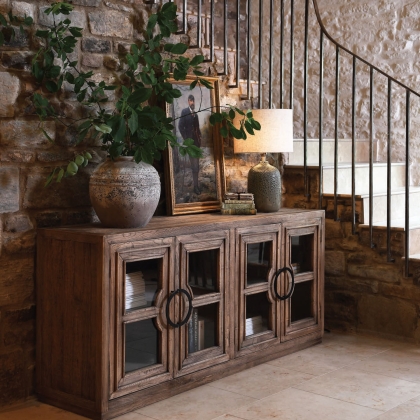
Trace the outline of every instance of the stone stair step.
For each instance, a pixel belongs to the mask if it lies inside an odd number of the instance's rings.
[[[414,255],[420,254],[420,217],[410,217],[409,238],[409,247],[410,259]],[[391,224],[392,234],[394,238],[399,237],[398,241],[402,248],[399,253],[401,257],[405,254],[403,250],[405,242],[405,218],[399,219],[392,219]],[[386,250],[386,220],[381,222],[376,222],[374,226],[374,239],[373,241],[379,249]],[[362,235],[366,235],[369,230],[369,224],[359,224],[359,231]]]
[[[294,150],[293,152],[289,153],[289,158],[288,165],[294,165],[299,166],[303,165],[304,159],[304,139],[295,139],[293,144]],[[338,139],[338,162],[351,162],[352,152],[352,139]],[[307,139],[307,165],[319,165],[319,139]],[[355,144],[356,150],[356,162],[362,162],[369,161],[369,140],[356,140]],[[334,151],[335,139],[323,139],[323,164],[334,163]],[[373,143],[373,152],[374,160],[377,160],[378,156],[378,142],[376,139]]]
[[[337,194],[351,194],[352,184],[351,178],[352,168],[350,163],[340,163],[338,166],[338,181]],[[387,163],[373,163],[373,192],[378,193],[387,191]],[[365,194],[369,189],[369,163],[364,162],[355,164],[356,178],[356,195]],[[401,188],[405,186],[405,163],[394,162],[392,166],[391,186],[392,190]],[[334,194],[334,164],[327,164],[323,166],[323,194]],[[290,171],[294,173],[299,173],[303,167],[299,165],[285,165],[285,172]],[[308,165],[308,170],[317,177],[318,167],[313,165]]]
[[[337,193],[342,194],[351,194],[352,188],[352,168],[350,163],[341,163],[338,167],[338,180]],[[355,169],[356,173],[355,180],[355,184],[356,194],[360,195],[369,190],[369,163],[355,163]],[[383,192],[387,190],[387,163],[373,163],[373,193]],[[405,163],[392,163],[392,170],[391,188],[394,189],[400,188],[405,186]],[[334,193],[334,165],[323,165],[323,193]]]
[[[405,218],[405,186],[391,191],[391,218],[398,220]],[[384,193],[379,193],[373,194],[373,223],[377,224],[387,220],[387,195],[385,191]],[[409,202],[410,214],[416,214],[420,206],[420,187],[416,187],[410,186],[409,193]],[[369,223],[369,193],[366,194],[360,194],[363,209],[361,223]]]

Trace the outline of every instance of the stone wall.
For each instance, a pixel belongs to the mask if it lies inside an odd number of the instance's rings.
[[[10,10],[16,15],[34,17],[35,27],[18,36],[0,48],[0,298],[0,406],[24,399],[34,393],[35,347],[35,245],[37,228],[90,222],[98,220],[90,205],[88,190],[89,175],[97,163],[105,157],[95,144],[75,146],[75,132],[65,130],[54,122],[47,122],[44,128],[55,143],[50,143],[40,130],[38,119],[33,114],[30,98],[36,87],[30,73],[31,59],[39,46],[34,36],[35,28],[51,25],[51,18],[42,13],[50,2],[35,0],[20,1],[0,0],[0,12],[6,13]],[[93,70],[96,77],[112,82],[121,66],[121,55],[128,50],[131,43],[140,40],[144,21],[156,6],[144,5],[143,1],[133,0],[73,0],[74,10],[69,17],[74,24],[83,28],[83,38],[78,44],[74,57],[85,71]],[[87,148],[94,156],[93,162],[77,176],[59,184],[53,184],[48,188],[44,188],[46,177],[56,165],[66,164],[76,151]],[[238,162],[231,158],[232,150],[227,143],[226,174],[235,188],[244,189],[243,181],[247,175],[243,165],[250,165],[254,160]],[[188,16],[188,34],[178,36],[178,41],[195,43],[197,18],[193,9]],[[64,90],[58,106],[76,114],[78,110],[77,102],[70,92]],[[221,102],[235,104],[238,97],[238,91],[229,93],[226,87],[229,81],[227,76],[221,78]],[[221,70],[220,55],[217,50],[215,65],[208,65],[207,74],[212,75]],[[165,208],[163,200],[158,210],[161,215]],[[220,44],[221,33],[218,29],[216,41]],[[202,53],[209,54],[204,42]],[[233,56],[230,51],[229,57],[231,69]]]
[[[40,132],[29,99],[35,88],[30,72],[31,59],[38,46],[31,30],[8,42],[0,50],[0,240],[0,406],[25,399],[34,393],[35,348],[35,245],[37,228],[89,222],[97,220],[88,199],[88,178],[94,167],[104,156],[94,144],[87,145],[94,156],[93,164],[88,166],[81,175],[44,189],[45,177],[55,165],[66,163],[80,147],[75,145],[75,135],[49,121],[45,127],[54,144],[50,143]],[[370,59],[385,60],[384,69],[392,68],[400,78],[408,69],[411,84],[416,84],[418,66],[415,55],[418,45],[417,33],[409,30],[417,24],[412,18],[420,14],[414,1],[401,0],[397,8],[394,2],[382,0],[374,3],[358,0],[331,2],[327,0],[320,0],[322,15],[328,30],[351,48]],[[327,222],[327,318],[333,327],[354,329],[361,319],[365,319],[365,330],[374,330],[379,326],[370,324],[373,296],[390,312],[397,307],[400,320],[406,315],[400,304],[418,291],[414,286],[400,288],[407,283],[396,274],[399,283],[383,281],[377,278],[385,267],[372,256],[372,260],[380,264],[376,274],[372,275],[372,268],[356,272],[358,266],[370,265],[358,261],[364,254],[364,248],[348,248],[355,240],[348,234],[348,226]],[[121,65],[121,56],[132,42],[139,39],[143,23],[154,6],[144,5],[142,0],[73,0],[75,10],[70,17],[76,24],[84,28],[84,35],[75,55],[84,70],[93,70],[108,81],[112,81]],[[255,156],[233,157],[231,144],[225,143],[225,171],[228,190],[245,190],[248,168],[257,161]],[[14,15],[32,15],[37,26],[51,23],[41,12],[50,2],[43,0],[0,0],[0,13],[12,10]],[[241,89],[229,89],[227,84],[232,83],[235,55],[229,50],[229,75],[221,78],[221,104],[228,103],[242,107],[255,107],[256,85],[252,88],[252,100],[240,101]],[[182,41],[195,43],[197,17],[192,10],[188,17],[188,34],[179,37]],[[297,95],[294,104],[296,120],[295,137],[301,136],[302,105]],[[61,106],[68,110],[77,109],[75,100],[69,92],[63,90]],[[216,50],[216,63],[208,66],[208,75],[214,75],[222,69],[222,53]],[[216,43],[221,44],[221,14],[217,11]],[[311,95],[316,95],[317,87],[315,79],[318,70],[312,69]],[[317,116],[311,113],[311,136],[315,136]],[[416,307],[412,305],[407,311],[410,322],[414,322]],[[297,4],[297,22],[302,22],[301,0]],[[302,82],[296,79],[296,92],[301,92]],[[235,11],[229,8],[229,19],[235,19]],[[204,41],[202,53],[207,56],[209,52]],[[386,41],[383,47],[378,47],[377,39]],[[392,25],[383,24],[385,18],[390,19]],[[399,266],[391,271],[399,273]],[[241,15],[241,26],[246,19]],[[317,56],[314,48],[311,58]],[[215,1],[219,8],[223,2]],[[234,20],[230,20],[229,25],[234,26]],[[398,35],[401,28],[405,35]],[[331,106],[331,91],[328,104]],[[264,57],[268,54],[264,46]]]

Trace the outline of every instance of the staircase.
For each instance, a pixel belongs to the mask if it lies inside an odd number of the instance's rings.
[[[357,231],[363,234],[369,230],[370,205],[372,204],[372,219],[373,237],[372,248],[386,249],[383,239],[387,224],[387,163],[376,162],[378,145],[376,141],[373,146],[374,162],[372,166],[373,172],[373,194],[371,203],[369,191],[369,140],[360,140],[355,142],[355,153],[356,157],[355,168],[355,222],[357,226]],[[348,220],[351,213],[352,185],[352,139],[339,139],[337,143],[338,153],[336,200],[341,209],[335,217],[338,220]],[[391,232],[405,232],[405,208],[406,200],[405,175],[406,167],[405,162],[392,162],[391,167],[391,173],[390,210],[392,217],[390,221]],[[322,171],[321,176],[322,206],[326,211],[328,216],[334,219],[334,173],[335,139],[323,139]],[[420,260],[420,214],[416,217],[420,204],[420,186],[409,186],[409,207],[411,215],[409,229],[409,258]],[[285,179],[294,178],[303,172],[304,150],[305,143],[303,139],[294,139],[294,152],[289,154],[288,161],[285,167]],[[311,181],[316,187],[314,196],[319,192],[319,139],[307,139],[307,168]],[[396,255],[391,251],[389,257],[389,261],[404,255]],[[289,199],[288,206],[294,206],[293,200]]]

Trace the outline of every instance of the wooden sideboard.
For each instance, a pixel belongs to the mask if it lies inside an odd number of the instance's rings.
[[[246,216],[227,216],[211,214],[153,218],[145,228],[127,230],[102,228],[98,225],[64,227],[39,230],[37,252],[37,351],[36,355],[37,391],[40,400],[95,419],[109,419],[184,391],[320,342],[323,334],[324,258],[324,212],[319,210],[282,209],[278,212]],[[293,295],[285,299],[291,290],[292,272],[294,279]]]

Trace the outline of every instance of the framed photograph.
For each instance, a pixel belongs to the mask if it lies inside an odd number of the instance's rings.
[[[203,86],[197,86],[191,90],[190,85],[196,77],[189,77],[184,81],[169,80],[173,85],[182,92],[182,96],[174,100],[173,104],[166,104],[167,116],[173,118],[174,132],[180,144],[187,138],[193,139],[195,145],[201,148],[204,155],[200,158],[194,158],[187,155],[182,157],[177,148],[168,147],[165,164],[167,209],[168,214],[174,215],[207,212],[220,210],[223,196],[225,189],[223,151],[223,143],[218,130],[210,124],[211,111],[219,110],[219,98],[218,79],[205,77],[212,85],[214,89],[208,89]]]

